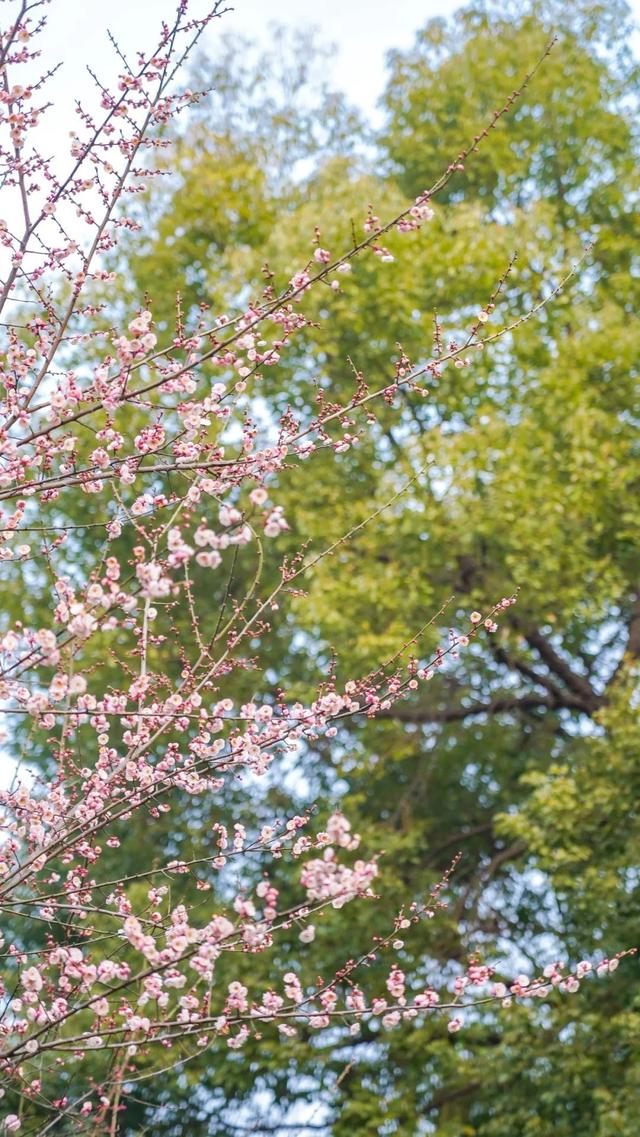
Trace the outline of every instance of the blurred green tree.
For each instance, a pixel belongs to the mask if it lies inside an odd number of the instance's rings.
[[[157,320],[171,326],[179,291],[181,318],[192,319],[205,307],[224,312],[263,288],[262,269],[282,283],[309,258],[316,226],[324,247],[338,253],[362,230],[364,201],[384,220],[425,190],[505,100],[554,34],[559,41],[530,89],[434,203],[435,215],[404,256],[402,233],[385,238],[395,263],[363,258],[336,291],[302,303],[315,322],[289,353],[287,389],[261,384],[266,414],[289,406],[300,417],[315,395],[347,404],[359,375],[374,389],[389,383],[401,349],[416,367],[433,360],[439,338],[459,340],[482,312],[488,332],[523,320],[464,368],[436,368],[426,400],[407,394],[400,419],[381,412],[361,443],[336,460],[317,454],[303,481],[282,474],[279,500],[286,501],[292,551],[308,535],[322,546],[386,502],[408,476],[417,480],[376,522],[348,542],[315,572],[303,603],[292,598],[279,617],[297,632],[292,651],[274,631],[273,666],[279,682],[303,693],[322,676],[333,653],[347,676],[397,652],[435,612],[448,605],[419,644],[421,658],[472,608],[484,610],[518,586],[522,592],[494,635],[483,638],[420,695],[378,719],[345,726],[334,747],[307,754],[304,770],[274,786],[272,803],[326,794],[342,804],[370,848],[385,849],[381,892],[390,915],[402,896],[422,897],[462,850],[447,910],[405,945],[405,970],[415,983],[470,951],[532,965],[629,947],[637,941],[640,748],[636,675],[640,656],[640,530],[637,378],[639,361],[638,66],[630,50],[630,16],[624,3],[481,3],[426,25],[409,51],[390,55],[383,128],[376,139],[323,80],[325,62],[310,38],[293,40],[280,57],[228,41],[217,60],[201,59],[193,83],[213,90],[168,150],[166,187],[139,204],[144,238],[134,237],[126,254],[133,291],[149,294]],[[126,1134],[306,1133],[465,1137],[635,1137],[640,1102],[637,965],[629,962],[606,988],[588,985],[578,999],[478,1013],[460,1034],[444,1038],[436,1023],[398,1034],[368,1028],[356,1039],[339,1034],[328,1052],[315,1039],[255,1044],[217,1063],[214,1053],[172,1071],[163,1085],[142,1082],[127,1101]],[[331,973],[344,962],[344,945],[319,927],[308,967]],[[347,915],[349,952],[368,949],[372,933],[366,906]],[[566,288],[531,320],[525,315],[557,286],[592,241]],[[247,579],[236,564],[232,577],[241,595]]]

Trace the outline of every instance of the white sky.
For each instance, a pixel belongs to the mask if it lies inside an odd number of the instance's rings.
[[[348,94],[351,100],[367,111],[371,110],[383,87],[385,51],[393,47],[409,47],[415,32],[432,16],[449,14],[458,6],[453,0],[229,0],[230,11],[212,25],[208,38],[210,43],[220,30],[237,31],[258,39],[263,38],[270,22],[300,27],[317,27],[324,42],[339,44],[333,72],[334,83]],[[112,51],[106,35],[107,28],[114,32],[123,49],[146,48],[163,18],[170,19],[175,9],[175,0],[52,0],[48,14],[47,51],[50,59],[65,59],[63,86],[67,92],[74,93],[85,88],[84,64],[89,61],[99,70],[112,71]],[[192,0],[194,11],[203,12],[207,6],[206,0]]]
[[[371,115],[385,84],[385,53],[392,48],[409,48],[416,32],[431,17],[448,15],[460,4],[454,0],[228,0],[229,11],[211,25],[205,43],[213,44],[221,30],[235,31],[259,40],[265,38],[270,23],[275,22],[294,27],[317,27],[321,41],[337,45],[330,79],[358,106]],[[77,125],[72,104],[77,97],[86,97],[87,106],[94,107],[94,89],[85,67],[89,63],[108,86],[120,70],[106,32],[111,29],[124,51],[148,50],[163,19],[170,20],[175,12],[175,0],[51,0],[48,10],[48,27],[41,41],[48,64],[64,63],[48,90],[54,105],[45,118],[51,153],[59,148],[68,152],[68,131]],[[208,0],[191,0],[190,7],[195,14],[203,14],[210,5]],[[640,0],[631,0],[631,5],[640,23]]]

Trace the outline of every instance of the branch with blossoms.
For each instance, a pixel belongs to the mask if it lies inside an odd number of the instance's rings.
[[[352,399],[258,425],[251,399],[265,368],[276,369],[311,322],[304,312],[306,294],[327,284],[334,294],[357,257],[392,258],[382,239],[390,231],[410,235],[432,219],[435,198],[508,114],[551,49],[436,182],[403,211],[384,223],[368,207],[363,238],[337,257],[323,247],[316,228],[312,254],[278,293],[272,282],[237,315],[206,316],[160,345],[149,305],[115,328],[104,326],[114,272],[104,266],[121,233],[137,230],[126,205],[162,172],[158,153],[171,144],[161,129],[199,97],[176,86],[181,67],[207,28],[225,12],[220,0],[196,18],[183,0],[151,51],[130,63],[116,44],[121,73],[113,92],[95,75],[98,109],[77,105],[68,165],[44,152],[45,87],[55,68],[40,70],[38,42],[49,0],[19,0],[0,40],[0,163],[4,216],[0,223],[0,249],[4,264],[0,428],[0,533],[0,561],[39,597],[0,633],[0,700],[14,749],[26,732],[43,737],[44,765],[0,792],[0,905],[5,919],[0,1016],[0,1071],[7,1093],[6,1132],[45,1133],[64,1119],[79,1133],[115,1132],[125,1085],[147,1076],[155,1045],[190,1056],[220,1041],[234,1051],[269,1027],[292,1039],[301,1025],[319,1031],[340,1023],[350,1035],[372,1020],[387,1029],[423,1015],[443,1015],[453,1033],[481,1006],[575,990],[591,963],[493,983],[494,969],[473,958],[450,992],[410,990],[401,965],[405,931],[442,909],[449,872],[424,900],[407,900],[390,931],[326,980],[305,991],[294,963],[269,989],[251,992],[239,977],[215,985],[243,956],[268,953],[295,936],[301,952],[312,950],[316,924],[349,902],[374,902],[379,856],[356,856],[360,841],[339,811],[320,827],[316,806],[248,828],[236,803],[238,782],[250,783],[245,806],[255,822],[256,790],[281,760],[292,761],[321,736],[331,740],[346,717],[382,715],[438,672],[480,633],[492,634],[516,596],[505,597],[484,614],[476,613],[429,657],[420,642],[446,605],[388,659],[339,687],[331,675],[306,705],[278,690],[269,700],[233,698],[233,680],[258,668],[255,658],[284,597],[409,491],[419,471],[367,517],[317,553],[304,547],[280,560],[274,583],[265,581],[266,548],[289,530],[277,493],[277,476],[329,448],[338,457],[365,438],[379,407],[395,408],[406,393],[425,397],[446,366],[471,367],[475,354],[532,318],[564,288],[575,268],[539,304],[489,335],[486,331],[511,265],[460,341],[445,343],[437,323],[432,356],[416,366],[401,352],[384,385],[373,388],[357,373]],[[176,819],[167,848],[141,847],[133,865],[125,860],[128,830],[137,823],[159,833],[169,813]],[[384,952],[392,957],[383,993],[364,993],[358,973]],[[190,854],[188,818],[198,810],[207,817],[206,847]],[[296,899],[283,902],[277,878],[282,860],[296,873]],[[244,549],[253,558],[241,596],[233,596],[232,581]],[[105,543],[90,562],[81,542],[97,530]],[[212,622],[210,580],[228,580]],[[595,966],[598,974],[614,969],[623,953]]]

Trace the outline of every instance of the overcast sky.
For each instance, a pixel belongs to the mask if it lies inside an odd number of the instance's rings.
[[[295,27],[317,27],[322,41],[336,44],[332,78],[335,85],[370,115],[384,86],[384,60],[386,51],[394,47],[405,48],[411,45],[416,31],[431,17],[450,14],[460,4],[452,0],[229,0],[229,11],[208,31],[208,43],[213,44],[221,30],[234,31],[259,39],[266,38],[269,23],[275,22]],[[43,45],[49,62],[61,60],[64,64],[49,91],[56,107],[48,116],[48,128],[55,135],[67,135],[73,100],[92,89],[85,67],[89,62],[106,82],[116,74],[118,69],[106,30],[111,30],[125,51],[147,50],[161,21],[170,18],[175,10],[175,0],[52,0],[48,12],[48,27]],[[194,13],[201,15],[209,5],[208,0],[190,0]],[[632,0],[632,7],[640,22],[640,0]]]
[[[370,110],[382,90],[384,55],[388,48],[410,46],[416,30],[432,16],[449,14],[457,5],[451,0],[230,0],[228,12],[213,25],[208,37],[210,43],[221,30],[236,31],[258,38],[264,37],[270,21],[300,27],[317,26],[323,40],[334,42],[338,47],[335,58],[334,77],[336,84],[364,109]],[[52,0],[48,16],[47,50],[50,57],[69,61],[64,69],[64,87],[69,92],[85,85],[83,61],[111,70],[112,52],[106,36],[107,27],[113,31],[123,47],[131,49],[147,47],[155,29],[163,18],[169,19],[176,7],[173,0]],[[195,0],[194,11],[203,12],[207,6],[205,0]]]

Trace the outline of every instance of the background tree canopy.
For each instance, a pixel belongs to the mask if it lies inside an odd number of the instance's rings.
[[[274,678],[301,694],[313,687],[336,653],[338,674],[365,671],[392,654],[447,603],[419,650],[425,655],[464,611],[487,608],[519,586],[521,594],[495,636],[482,639],[419,697],[391,708],[388,718],[348,723],[333,746],[307,752],[304,770],[274,780],[270,802],[281,806],[303,794],[339,802],[370,849],[385,849],[380,889],[390,914],[401,896],[422,897],[461,851],[447,910],[405,945],[405,970],[415,984],[472,950],[489,962],[576,960],[596,950],[610,953],[638,942],[640,753],[637,680],[640,655],[640,478],[638,430],[639,300],[638,65],[630,50],[630,17],[624,3],[550,2],[472,5],[423,27],[410,51],[389,56],[382,128],[375,134],[323,80],[327,60],[308,37],[290,37],[273,56],[225,41],[215,58],[201,57],[190,85],[212,88],[167,152],[167,179],[139,206],[143,229],[125,253],[132,294],[150,297],[156,320],[172,325],[177,290],[184,317],[195,319],[202,305],[231,311],[249,287],[259,294],[264,264],[280,284],[309,256],[316,224],[324,247],[338,251],[361,231],[366,200],[381,218],[402,208],[431,183],[537,60],[554,33],[559,41],[522,99],[439,198],[434,218],[402,256],[402,233],[388,237],[395,263],[358,262],[339,293],[313,294],[303,308],[315,321],[288,356],[287,389],[263,381],[264,412],[302,413],[317,398],[349,400],[356,371],[374,388],[384,384],[401,349],[416,366],[432,357],[435,307],[446,344],[494,297],[490,327],[516,321],[556,287],[591,242],[572,279],[551,303],[464,368],[443,370],[425,399],[407,394],[401,418],[381,415],[363,443],[335,459],[317,454],[303,481],[281,476],[293,552],[304,535],[324,544],[369,515],[417,473],[412,489],[352,540],[319,566],[304,602],[292,597],[273,629],[272,674],[253,675],[256,687],[273,693]],[[570,1006],[558,1001],[479,1014],[460,1035],[445,1036],[431,1023],[406,1033],[364,1033],[321,1051],[318,1041],[263,1043],[239,1054],[207,1055],[135,1091],[122,1132],[197,1137],[253,1132],[471,1137],[635,1137],[640,1107],[638,964],[629,961],[606,987],[590,984]],[[342,936],[325,934],[321,923],[308,968],[332,972],[344,962]],[[351,952],[368,948],[373,930],[367,906],[344,912]],[[249,570],[239,557],[229,584],[230,596],[246,592]],[[206,837],[203,819],[191,818],[190,852]],[[129,832],[122,847],[132,859],[141,834]],[[495,287],[518,254],[498,296]],[[212,596],[213,623],[223,597]]]

